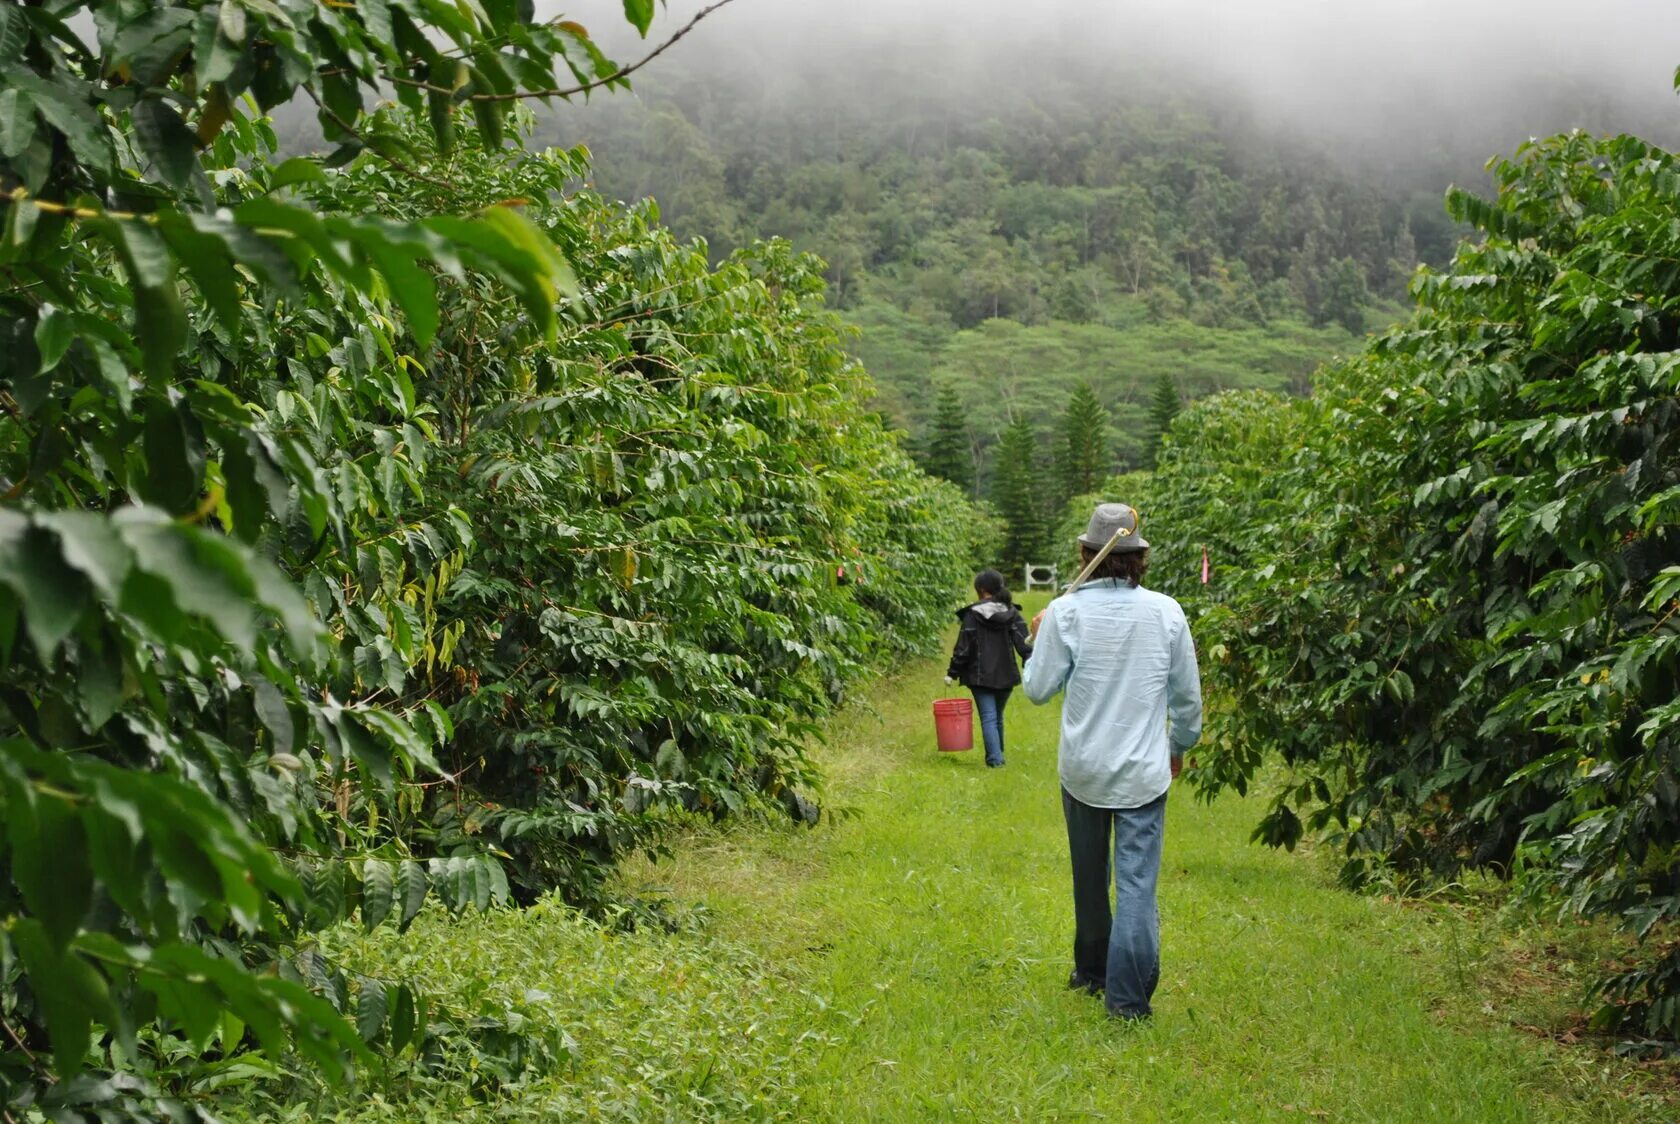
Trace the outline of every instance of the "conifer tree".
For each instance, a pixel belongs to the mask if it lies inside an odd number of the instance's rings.
[[[1152,468],[1158,456],[1166,433],[1181,407],[1181,401],[1177,385],[1170,374],[1163,371],[1159,377],[1151,397],[1148,419],[1149,428],[1145,439],[1144,458]]]
[[[1096,491],[1108,472],[1108,435],[1109,415],[1089,381],[1081,381],[1070,398],[1063,415],[1058,453],[1058,473],[1062,502]]]
[[[1030,421],[1024,414],[1017,414],[1001,436],[996,455],[997,461],[992,477],[992,498],[1005,523],[1005,540],[1000,561],[1006,574],[1016,574],[1042,549],[1045,536],[1044,495],[1038,471],[1039,461],[1036,436]]]
[[[976,480],[964,404],[957,389],[949,382],[941,384],[937,394],[934,415],[923,458],[923,467],[931,475],[945,479],[971,492]]]

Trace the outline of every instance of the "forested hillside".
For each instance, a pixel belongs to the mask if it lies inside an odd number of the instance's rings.
[[[991,449],[1010,417],[1022,413],[1047,438],[1074,386],[1089,380],[1112,415],[1109,466],[1143,463],[1146,400],[1164,372],[1185,398],[1231,387],[1303,392],[1319,362],[1358,348],[1357,337],[1398,317],[1410,273],[1420,261],[1445,262],[1457,235],[1435,189],[1348,171],[1277,136],[1255,136],[1242,115],[1162,96],[1158,90],[1109,75],[997,97],[979,85],[906,95],[900,81],[831,89],[818,74],[807,84],[773,93],[762,74],[710,65],[698,55],[660,70],[630,99],[563,113],[539,126],[547,136],[585,141],[597,149],[596,182],[610,197],[654,197],[673,229],[707,238],[715,255],[756,237],[781,235],[825,258],[832,300],[862,332],[853,345],[880,387],[882,408],[925,454],[939,386],[955,387],[968,417],[972,456],[960,482],[990,492]]]

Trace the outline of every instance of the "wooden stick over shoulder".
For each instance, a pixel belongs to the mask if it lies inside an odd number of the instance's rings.
[[[1064,595],[1076,592],[1089,578],[1094,571],[1113,550],[1125,534],[1125,529],[1118,529],[1110,538],[1086,566],[1066,590]]]

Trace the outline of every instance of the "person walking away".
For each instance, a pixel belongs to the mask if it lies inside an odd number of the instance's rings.
[[[974,586],[978,600],[957,612],[961,624],[946,676],[947,685],[960,681],[971,690],[981,725],[987,766],[995,768],[1004,766],[1003,712],[1014,687],[1022,681],[1015,660],[1016,653],[1025,661],[1032,653],[1025,620],[1015,606],[1001,574],[991,569],[976,574]]]
[[[1124,1019],[1146,1018],[1159,977],[1159,920],[1156,900],[1168,788],[1180,771],[1183,753],[1200,739],[1202,712],[1198,665],[1186,618],[1175,599],[1142,587],[1150,548],[1139,532],[1137,511],[1121,503],[1099,504],[1077,544],[1086,565],[1117,535],[1119,542],[1080,589],[1055,600],[1032,621],[1033,654],[1024,668],[1023,687],[1030,701],[1041,705],[1065,690],[1059,751],[1059,770],[1070,853],[1075,911],[1074,967],[1068,986],[1103,995],[1109,1014]],[[1116,898],[1111,912],[1108,885],[1111,874]]]

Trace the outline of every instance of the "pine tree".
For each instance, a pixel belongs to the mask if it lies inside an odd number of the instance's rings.
[[[1147,463],[1153,466],[1159,455],[1165,435],[1182,406],[1177,385],[1170,374],[1163,371],[1159,377],[1151,397],[1148,419],[1149,428],[1146,435],[1143,455]]]
[[[1030,421],[1025,415],[1017,415],[1001,436],[996,454],[997,460],[992,483],[992,498],[1005,523],[1005,540],[1000,561],[1006,574],[1018,573],[1024,565],[1035,560],[1033,556],[1042,549],[1045,537],[1044,496],[1038,471],[1037,440]]]
[[[1063,415],[1060,447],[1058,451],[1058,472],[1062,502],[1097,491],[1109,471],[1108,448],[1109,413],[1088,381],[1081,381],[1070,398]]]
[[[964,404],[956,388],[949,383],[943,383],[938,390],[933,420],[922,462],[925,470],[931,475],[945,479],[967,490],[973,490],[975,474]]]

